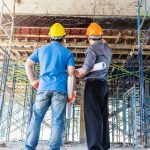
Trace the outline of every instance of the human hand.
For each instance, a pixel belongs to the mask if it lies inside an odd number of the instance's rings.
[[[75,72],[75,76],[78,78],[80,78],[80,73],[78,69],[76,69]]]
[[[67,102],[73,104],[74,103],[77,96],[76,95],[76,91],[73,91],[72,93],[72,97],[67,99]]]
[[[39,86],[39,80],[36,80],[32,82],[31,85],[37,90]]]

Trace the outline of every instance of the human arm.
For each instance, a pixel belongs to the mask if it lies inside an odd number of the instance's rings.
[[[76,80],[75,71],[75,67],[73,66],[68,66],[67,68],[68,72],[68,76],[73,76],[74,78],[74,83],[73,90],[77,89],[76,88]]]
[[[82,68],[79,68],[81,69],[74,71],[76,72],[76,76],[79,78],[80,78],[84,77],[87,73],[88,75],[88,72]]]
[[[86,75],[90,72],[94,65],[96,60],[96,56],[94,52],[90,50],[89,49],[86,55],[86,57],[83,64],[82,68],[78,70],[76,70],[76,76],[80,78],[84,77]]]
[[[105,62],[100,62],[95,64],[95,63],[93,67],[92,70],[90,70],[90,72],[87,73],[94,72],[94,71],[104,70],[106,68],[106,63]],[[81,75],[84,75],[85,74],[86,75],[86,71],[81,68],[77,69],[76,72],[78,72],[81,73],[79,74],[79,77],[82,77]],[[82,74],[80,75],[80,74]]]
[[[67,68],[68,76],[73,76],[74,78],[74,88],[73,88],[75,91],[76,87],[76,82],[75,69],[75,63],[74,56],[71,52],[71,54],[68,61]]]
[[[72,53],[69,58],[67,69],[68,73],[68,79],[67,83],[68,81],[67,85],[68,95],[68,101],[67,99],[68,102],[73,100],[76,96],[76,80],[75,71],[74,56]]]
[[[34,85],[35,80],[33,70],[33,68],[35,64],[35,62],[30,59],[27,59],[26,63],[25,61],[25,70],[28,78],[32,86]]]
[[[39,62],[38,57],[38,49],[34,51],[26,61],[25,64],[25,70],[28,78],[32,86],[36,89],[38,89],[39,81],[40,80],[35,80],[34,75],[33,68],[35,65],[35,64]]]

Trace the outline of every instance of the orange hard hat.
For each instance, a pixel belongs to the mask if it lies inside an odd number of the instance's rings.
[[[91,23],[88,27],[86,33],[87,36],[99,36],[103,35],[103,31],[101,27],[96,23]]]

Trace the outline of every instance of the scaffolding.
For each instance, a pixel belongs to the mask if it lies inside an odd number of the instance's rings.
[[[138,4],[138,10],[137,21],[138,19],[137,23],[138,37],[138,43],[139,59],[139,79],[140,77],[139,84],[139,93],[140,109],[140,118],[141,134],[142,138],[141,143],[142,145],[146,144],[144,143],[145,137],[145,111],[148,111],[144,108],[145,103],[144,92],[144,82],[143,65],[143,59],[142,52],[144,47],[147,43],[150,38],[150,26],[147,33],[142,42],[141,41],[141,29],[148,14],[150,10],[150,6],[147,5],[147,0],[143,1],[144,0],[140,0]],[[141,21],[141,8],[144,4],[144,16],[142,22]]]
[[[9,46],[5,48],[1,48],[2,54],[4,55],[2,55],[4,59],[3,63],[2,72],[0,80],[1,85],[0,83],[0,118],[2,118],[3,106],[5,97],[6,83],[8,74],[10,59],[11,52],[11,48],[13,40],[13,34],[15,13],[15,0],[13,2],[13,12],[11,12],[3,0],[1,0],[2,3],[0,23],[0,29],[5,33],[7,37],[9,42]],[[5,14],[4,16],[4,10],[6,10],[8,14],[6,18],[6,16]],[[1,125],[1,120],[0,123]]]
[[[147,2],[146,0],[144,1],[140,0],[138,4],[138,13],[137,17],[138,33],[137,31],[138,39],[138,58],[139,59],[135,58],[134,51],[131,53],[131,57],[127,60],[124,66],[124,68],[120,68],[120,67],[114,64],[112,64],[116,70],[115,75],[110,77],[110,81],[112,80],[114,88],[112,90],[114,97],[111,97],[110,102],[110,112],[111,116],[110,123],[110,132],[112,143],[117,144],[115,143],[122,144],[125,148],[128,144],[133,146],[136,150],[140,147],[149,146],[147,139],[149,139],[150,135],[150,122],[149,118],[150,110],[150,99],[145,99],[145,94],[144,90],[145,88],[144,84],[145,85],[150,83],[149,76],[150,69],[145,67],[143,64],[144,64],[143,57],[143,49],[150,39],[150,27],[145,34],[144,38],[141,41],[141,30],[145,20],[149,12],[150,8],[150,5],[147,9]],[[119,87],[118,80],[122,79],[122,95],[119,95],[118,89]],[[142,22],[141,19],[141,9],[144,4],[144,16]],[[144,63],[149,66],[150,64],[149,64]],[[139,85],[138,83],[139,80]],[[124,138],[119,138],[122,137]]]
[[[24,70],[24,64],[25,60],[18,60],[14,58],[11,54],[11,48],[13,44],[14,18],[15,20],[15,0],[13,2],[13,9],[12,13],[7,6],[4,0],[1,0],[2,4],[0,24],[1,29],[1,33],[7,35],[7,42],[9,42],[9,45],[5,47],[0,47],[0,53],[2,57],[2,64],[0,64],[0,138],[7,141],[12,140],[24,140],[26,136],[27,130],[30,120],[32,114],[32,110],[35,98],[36,92],[30,85]],[[79,103],[73,106],[72,115],[72,119],[67,122],[64,137],[64,142],[73,141],[79,141],[79,136],[80,112]],[[49,140],[50,131],[51,123],[51,112],[49,109],[44,119],[42,124],[40,136],[40,140]],[[34,67],[35,78],[38,78],[39,74],[39,66]],[[75,125],[75,128],[71,127]]]
[[[150,65],[145,62],[143,66],[144,59],[143,61],[142,51],[144,47],[150,39],[150,29],[146,32],[144,38],[141,34],[141,30],[145,19],[150,9],[146,7],[146,0],[144,2],[145,14],[142,21],[140,15],[140,10],[143,4],[143,0],[140,0],[138,6],[138,34],[138,58],[134,55],[137,53],[133,50],[126,61],[123,67],[121,67],[114,63],[111,63],[111,68],[114,68],[114,71],[112,71],[112,75],[109,76],[109,82],[111,86],[110,94],[109,109],[109,115],[110,137],[112,145],[118,144],[125,147],[128,146],[132,146],[136,150],[140,147],[148,146],[147,142],[150,137],[150,101],[149,97],[145,98],[146,93],[143,89],[148,90],[144,86],[149,86],[150,82],[150,70],[148,66]],[[14,140],[24,140],[26,136],[27,129],[30,122],[30,119],[35,98],[36,92],[30,84],[28,80],[24,69],[24,65],[25,59],[15,59],[11,54],[11,49],[13,42],[14,21],[15,15],[15,0],[14,3],[13,12],[11,13],[4,1],[5,0],[1,0],[2,4],[2,9],[0,22],[1,30],[0,32],[5,33],[8,39],[9,45],[5,47],[0,47],[0,53],[2,57],[2,63],[0,63],[0,138],[7,140],[5,141]],[[84,82],[79,80],[77,86],[77,92],[78,98],[72,109],[72,117],[69,121],[67,119],[66,128],[64,131],[64,142],[80,142],[80,119],[81,111],[80,102],[83,98]],[[50,118],[51,111],[49,110],[46,115],[44,119],[41,127],[40,140],[47,140],[49,139],[51,123],[51,116]],[[38,78],[39,74],[39,67],[38,65],[34,67],[35,77]],[[73,52],[80,47],[71,45],[66,43],[66,47],[72,48]],[[71,37],[75,44],[81,40],[77,40],[75,35]],[[84,40],[82,48],[86,49],[87,45],[85,38]],[[76,57],[82,52],[82,55],[86,54],[80,50],[79,48]],[[3,13],[4,7],[8,13],[6,14]],[[36,45],[41,46],[39,45],[37,41]],[[81,61],[80,57],[78,61]],[[37,38],[33,36],[32,38]],[[116,44],[118,40],[117,38]],[[75,47],[74,49],[71,47]]]
[[[141,122],[140,123],[141,117],[141,108],[139,96],[139,86],[138,82],[140,79],[139,72],[138,61],[137,57],[135,60],[135,56],[133,52],[132,55],[127,62],[124,67],[125,68],[122,68],[114,64],[112,64],[115,68],[115,70],[114,75],[109,78],[110,83],[114,85],[110,86],[114,88],[111,89],[112,96],[110,98],[109,109],[110,133],[111,141],[114,145],[118,144],[125,147],[127,146],[131,146],[135,149],[139,149],[139,147],[149,146],[148,141],[145,139],[149,139],[150,135],[150,120],[149,122],[150,103],[149,99],[146,100],[144,104],[144,130],[146,130],[144,133],[145,138],[144,139],[144,143],[142,143]],[[144,67],[144,84],[145,84],[149,85],[150,81],[149,76],[150,70],[148,67]],[[148,92],[148,88],[146,88],[147,90]]]

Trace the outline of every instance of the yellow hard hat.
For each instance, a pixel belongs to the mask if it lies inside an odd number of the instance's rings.
[[[48,35],[52,37],[50,38],[57,38],[55,39],[61,38],[66,35],[66,33],[64,28],[60,23],[56,23],[52,25],[49,31]]]

